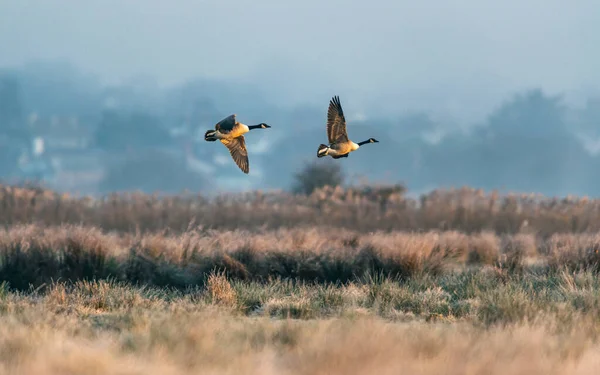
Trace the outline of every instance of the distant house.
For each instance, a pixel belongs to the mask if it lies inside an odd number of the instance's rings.
[[[36,116],[30,116],[29,123],[29,128],[32,135],[42,141],[45,152],[50,152],[64,150],[85,150],[92,146],[95,128],[87,124],[81,124],[76,116],[64,117],[53,116],[41,119]]]
[[[78,191],[88,193],[96,191],[98,184],[104,176],[105,170],[104,166],[108,155],[101,151],[93,149],[94,127],[80,122],[78,118],[74,116],[63,117],[55,116],[41,118],[34,113],[29,116],[27,123],[32,139],[28,155],[21,160],[20,168],[24,177],[35,176],[42,179],[49,187],[66,191]]]

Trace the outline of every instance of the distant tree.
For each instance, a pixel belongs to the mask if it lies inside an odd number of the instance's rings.
[[[508,135],[516,135],[534,137],[565,136],[568,132],[564,124],[565,109],[563,105],[561,96],[550,96],[546,95],[539,89],[532,89],[516,95],[509,101],[505,103],[498,109],[491,114],[488,119],[488,127],[493,134]]]
[[[582,174],[578,169],[590,161],[588,157],[576,140],[573,134],[566,125],[566,109],[560,96],[551,96],[544,94],[539,88],[518,94],[491,113],[487,120],[487,126],[478,130],[479,142],[471,152],[477,158],[467,157],[463,165],[471,167],[478,186],[493,187],[501,186],[522,191],[542,190],[553,193],[564,190],[571,182],[581,180]]]
[[[318,163],[317,162],[307,163],[295,176],[295,182],[293,186],[292,191],[297,194],[311,194],[316,189],[326,186],[330,186],[334,187],[343,184],[344,180],[342,169],[340,164],[330,160],[326,160]]]

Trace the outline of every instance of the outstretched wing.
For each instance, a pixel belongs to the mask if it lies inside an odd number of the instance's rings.
[[[233,114],[223,119],[215,125],[215,129],[219,131],[220,133],[225,134],[229,133],[234,127],[236,123],[236,116],[237,115]]]
[[[220,140],[228,149],[234,161],[243,172],[247,174],[249,173],[249,163],[247,150],[246,148],[244,136],[240,136],[231,140],[225,139]]]
[[[343,112],[341,104],[338,96],[334,96],[331,100],[329,106],[327,116],[327,134],[329,143],[340,142],[344,142],[348,140],[347,132],[346,127],[346,121]]]

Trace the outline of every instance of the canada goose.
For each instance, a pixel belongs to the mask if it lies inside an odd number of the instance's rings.
[[[215,126],[215,130],[207,130],[205,134],[205,140],[211,142],[218,140],[227,147],[234,161],[243,172],[247,174],[249,173],[249,165],[247,147],[246,149],[244,134],[253,129],[264,129],[272,127],[264,123],[249,126],[237,121],[235,113],[218,122]]]
[[[317,156],[319,158],[327,156],[337,159],[344,157],[348,157],[349,153],[355,151],[361,146],[368,143],[376,143],[380,142],[373,138],[358,143],[355,143],[348,138],[345,119],[340,101],[338,96],[334,96],[330,102],[327,115],[327,133],[329,144],[329,146],[321,143],[318,149]]]

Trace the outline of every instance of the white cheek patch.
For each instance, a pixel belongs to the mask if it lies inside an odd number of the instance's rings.
[[[217,131],[216,137],[219,139],[227,139],[231,137],[231,134],[225,134],[218,132]]]

